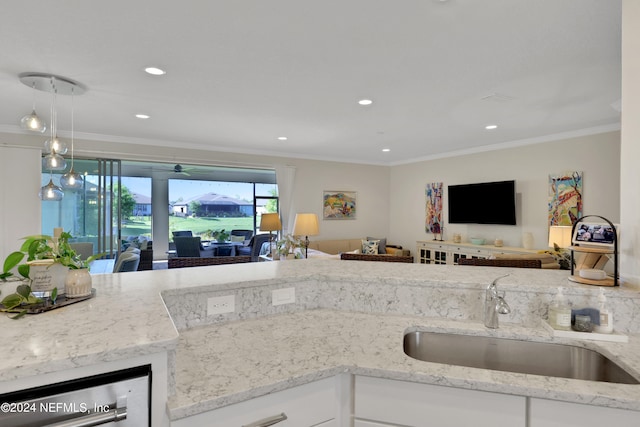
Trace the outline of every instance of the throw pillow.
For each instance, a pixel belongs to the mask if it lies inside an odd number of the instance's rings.
[[[238,235],[231,235],[230,238],[231,242],[244,242],[245,238],[244,236]]]
[[[378,247],[379,241],[377,240],[362,240],[362,253],[365,254],[378,254]]]
[[[375,241],[375,240],[379,241],[378,248],[378,253],[381,254],[386,254],[386,242],[387,242],[386,238],[385,238],[366,237],[366,240],[371,241]]]

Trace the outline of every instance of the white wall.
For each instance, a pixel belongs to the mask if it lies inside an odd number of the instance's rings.
[[[415,252],[415,240],[432,240],[434,235],[425,233],[425,185],[430,182],[443,182],[444,193],[443,204],[443,220],[445,224],[445,240],[450,240],[454,232],[462,234],[464,241],[471,237],[481,237],[491,241],[498,237],[503,239],[505,246],[522,246],[522,232],[534,233],[534,246],[546,250],[548,242],[547,209],[548,195],[548,175],[573,170],[582,171],[584,180],[583,194],[584,214],[601,215],[616,223],[620,222],[620,187],[619,183],[620,157],[619,131],[500,150],[432,160],[391,167],[391,189],[390,234],[394,240]],[[466,225],[448,225],[447,185],[506,180],[516,179],[517,207],[517,226]]]
[[[640,49],[640,3],[636,0],[623,0],[622,49],[622,117],[621,148],[621,192],[623,196],[621,202],[621,225],[623,232],[621,236],[621,277],[624,282],[631,285],[640,286],[640,199],[639,195],[640,181],[640,170],[637,163],[640,158],[640,89],[640,57],[638,53]]]
[[[41,158],[40,149],[0,146],[0,261],[2,263],[8,254],[19,249],[23,242],[22,238],[27,236],[41,233],[41,216],[40,201],[38,194],[41,184],[41,176],[40,172]]]
[[[294,191],[294,203],[299,212],[309,212],[316,213],[320,219],[320,235],[310,238],[310,240],[343,239],[348,238],[359,238],[368,236],[381,237],[387,236],[389,232],[389,167],[342,163],[301,160],[296,160],[288,162],[296,165],[296,183]],[[322,220],[322,196],[324,190],[353,191],[357,193],[356,220]]]

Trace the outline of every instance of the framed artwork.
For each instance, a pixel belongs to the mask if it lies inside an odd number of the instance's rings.
[[[336,220],[355,219],[357,210],[356,199],[356,192],[348,191],[323,191],[323,219],[332,220]]]
[[[425,230],[427,233],[442,234],[442,205],[443,183],[439,182],[440,183],[427,183],[425,192],[426,200],[426,213]]]
[[[579,171],[569,171],[562,174],[554,175],[549,175],[548,221],[550,226],[562,225],[569,226],[574,224],[577,219],[583,216],[583,203],[582,199],[583,185],[583,173]]]

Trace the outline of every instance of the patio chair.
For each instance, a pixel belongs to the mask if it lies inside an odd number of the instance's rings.
[[[200,248],[201,248],[200,237],[178,236],[174,237],[174,241],[176,249],[176,257],[201,257],[201,253]]]
[[[185,230],[181,231],[173,231],[172,233],[173,237],[191,237],[193,236],[192,231],[188,230]]]
[[[140,261],[140,254],[132,251],[125,251],[120,254],[116,261],[114,265],[113,273],[128,272],[137,271],[138,266]]]
[[[254,231],[250,230],[234,229],[236,230],[231,230],[230,237],[231,235],[231,240],[234,241],[233,235],[234,236],[241,236],[243,237],[243,241],[249,241],[253,236],[253,232]]]

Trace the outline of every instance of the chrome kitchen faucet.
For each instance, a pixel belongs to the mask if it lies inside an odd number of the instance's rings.
[[[508,314],[512,311],[504,298],[504,292],[502,296],[498,294],[497,285],[497,281],[510,275],[506,274],[495,279],[486,289],[486,294],[484,312],[484,323],[486,327],[495,329],[499,327],[498,314]]]

